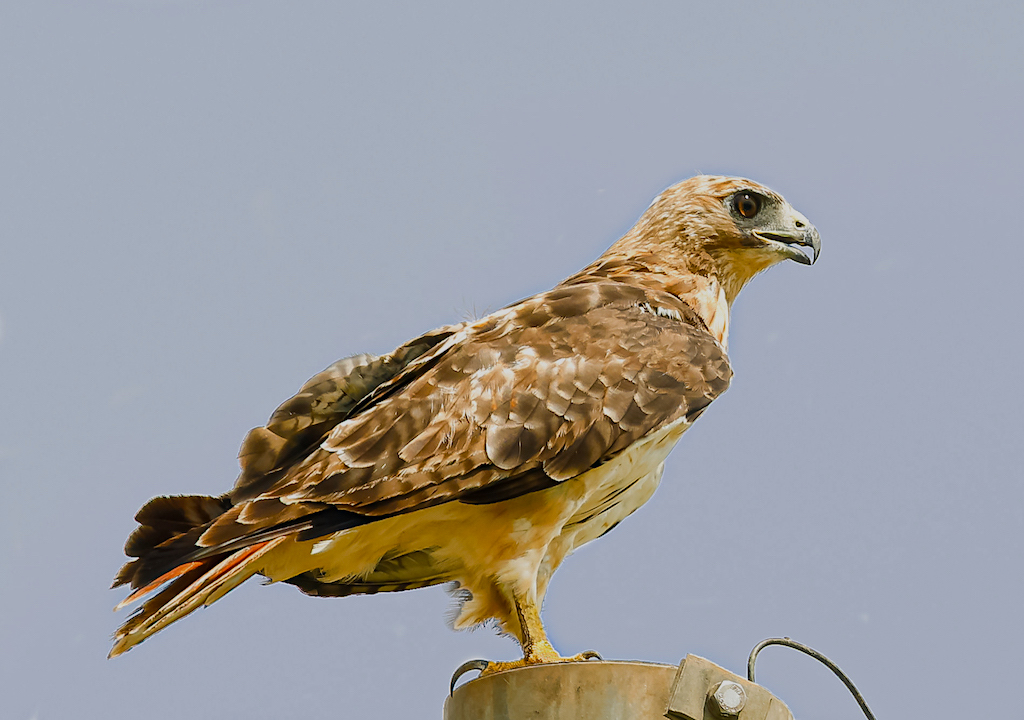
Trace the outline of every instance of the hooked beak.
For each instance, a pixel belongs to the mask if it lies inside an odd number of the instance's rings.
[[[752,234],[790,259],[802,264],[811,265],[816,261],[820,251],[820,236],[815,227],[804,221],[798,224],[798,229],[792,230],[775,230],[771,231],[755,230]],[[809,258],[799,247],[810,247],[813,253]]]

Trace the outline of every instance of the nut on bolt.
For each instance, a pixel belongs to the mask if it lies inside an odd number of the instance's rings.
[[[746,703],[746,693],[741,685],[733,681],[726,680],[717,684],[714,688],[711,695],[712,705],[717,714],[724,718],[734,718],[739,715]]]

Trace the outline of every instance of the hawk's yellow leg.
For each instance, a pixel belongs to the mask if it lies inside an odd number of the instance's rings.
[[[512,669],[543,663],[570,662],[581,661],[600,657],[595,651],[589,651],[569,657],[560,656],[547,638],[541,619],[537,603],[528,598],[521,598],[517,595],[512,595],[520,626],[521,640],[524,656],[521,660],[505,662],[489,662],[481,672],[481,676]]]

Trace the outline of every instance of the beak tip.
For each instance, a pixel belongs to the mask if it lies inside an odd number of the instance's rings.
[[[804,244],[812,249],[812,256],[808,264],[812,265],[816,263],[820,252],[820,236],[816,228],[811,227],[810,231],[805,236],[805,240]]]

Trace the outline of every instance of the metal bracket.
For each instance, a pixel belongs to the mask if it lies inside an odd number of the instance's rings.
[[[669,704],[665,716],[671,720],[794,720],[786,705],[764,688],[726,670],[703,658],[693,655],[687,655],[680,664],[670,694]]]

